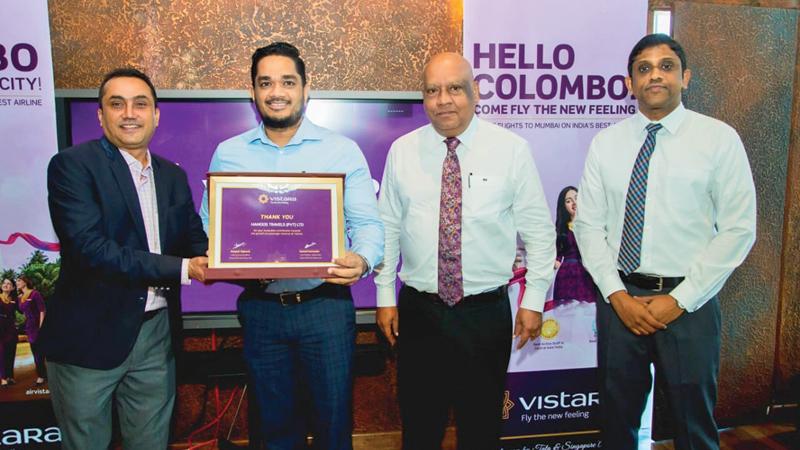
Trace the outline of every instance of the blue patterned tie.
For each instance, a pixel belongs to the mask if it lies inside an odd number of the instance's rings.
[[[662,124],[652,123],[646,127],[648,134],[639,152],[632,171],[626,201],[624,220],[619,256],[619,264],[624,274],[628,275],[636,270],[640,265],[642,235],[644,220],[648,173],[650,158],[655,148],[656,138],[656,133],[662,128]]]

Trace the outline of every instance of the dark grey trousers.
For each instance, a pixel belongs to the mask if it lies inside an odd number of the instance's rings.
[[[175,362],[171,344],[168,315],[165,308],[151,319],[143,323],[138,337],[130,354],[120,366],[109,370],[97,370],[49,361],[49,384],[55,415],[62,432],[62,449],[67,450],[106,450],[111,440],[112,416],[112,398],[115,394],[124,450],[159,450],[167,448],[170,422],[175,398]]]
[[[720,331],[720,314],[718,298],[715,296],[695,312],[683,314],[665,329],[649,336],[636,336],[626,328],[613,309],[603,298],[597,301],[598,340],[598,359],[602,415],[603,447],[615,450],[636,450],[641,417],[652,382],[650,364],[654,362],[658,375],[666,381],[667,394],[673,413],[676,450],[692,450],[719,449],[718,432],[713,414],[717,396],[717,376],[719,369]],[[655,293],[626,284],[629,294],[639,296],[653,295]]]

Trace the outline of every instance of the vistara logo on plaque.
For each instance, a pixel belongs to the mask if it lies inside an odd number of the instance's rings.
[[[258,201],[262,204],[266,204],[268,203],[270,199],[268,195],[266,194],[261,194],[260,196],[259,194]]]

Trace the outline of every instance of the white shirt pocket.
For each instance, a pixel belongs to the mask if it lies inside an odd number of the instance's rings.
[[[465,217],[490,220],[496,220],[502,213],[510,207],[510,199],[508,185],[508,181],[496,175],[488,175],[472,173],[466,176],[463,185],[464,198],[463,199],[463,212]]]

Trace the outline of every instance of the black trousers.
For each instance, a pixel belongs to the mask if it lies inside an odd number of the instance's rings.
[[[684,313],[665,329],[648,336],[636,336],[626,328],[611,306],[602,299],[597,300],[598,342],[598,358],[601,392],[603,447],[616,450],[636,450],[640,420],[652,382],[650,364],[654,362],[657,374],[666,381],[667,396],[673,413],[676,450],[719,449],[718,432],[713,414],[717,396],[717,376],[719,369],[720,331],[720,314],[718,298],[716,296],[693,313]],[[655,295],[652,291],[625,284],[629,294],[637,296]]]
[[[486,450],[498,448],[505,381],[511,346],[512,333],[511,312],[506,290],[501,288],[494,292],[466,298],[454,307],[448,307],[435,297],[406,286],[401,289],[398,303],[400,326],[398,349],[398,382],[400,410],[403,424],[403,449],[408,450],[439,450],[448,421],[450,407],[453,408],[457,426],[458,450]]]

